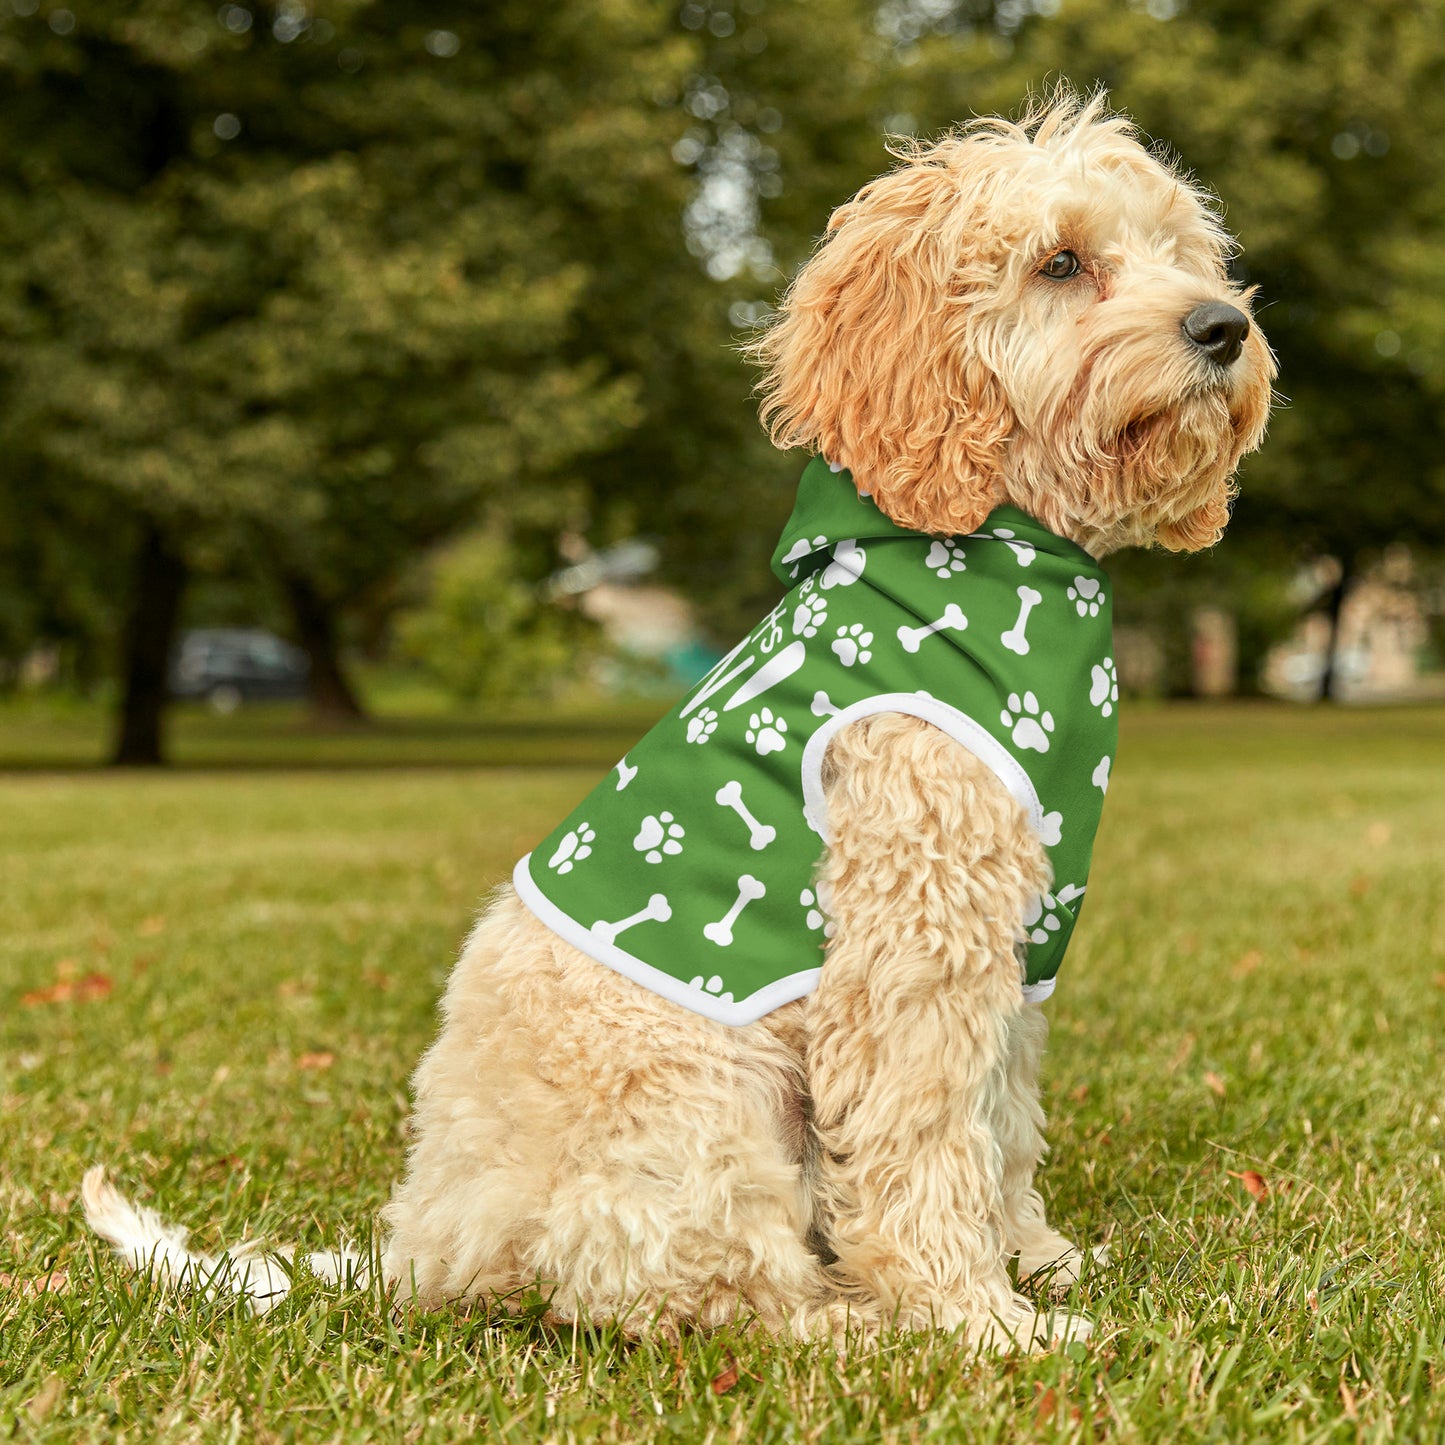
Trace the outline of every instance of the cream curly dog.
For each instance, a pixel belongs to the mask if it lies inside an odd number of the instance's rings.
[[[890,1327],[965,1327],[971,1344],[1028,1346],[1087,1333],[1086,1320],[1043,1315],[1011,1286],[1007,1265],[1073,1278],[1080,1253],[1047,1223],[1034,1175],[1045,1147],[1037,1082],[1046,1021],[1021,992],[1018,953],[1026,911],[1051,881],[1042,838],[994,766],[919,716],[883,712],[837,731],[822,771],[832,838],[818,877],[835,925],[814,991],[741,1026],[713,1021],[622,976],[547,929],[509,886],[498,893],[471,935],[443,999],[443,1030],[418,1067],[409,1170],[386,1210],[385,1276],[423,1304],[514,1296],[542,1285],[556,1318],[616,1319],[638,1332],[750,1319],[771,1331],[832,1338]],[[978,120],[932,145],[909,145],[897,166],[839,209],[755,350],[765,369],[763,413],[778,446],[807,448],[843,467],[893,523],[939,538],[972,533],[1006,503],[1097,557],[1129,544],[1191,550],[1214,544],[1227,522],[1232,472],[1265,430],[1274,360],[1225,268],[1231,245],[1210,202],[1102,103],[1056,95],[1020,122]],[[174,1275],[188,1266],[181,1236],[127,1205],[93,1170],[85,1192],[92,1223],[133,1259],[161,1251]]]

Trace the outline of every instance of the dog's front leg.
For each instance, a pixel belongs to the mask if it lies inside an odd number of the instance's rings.
[[[1007,1072],[1010,1032],[1023,1006],[1014,940],[1028,900],[1047,884],[1046,856],[1020,808],[989,768],[943,733],[913,718],[887,713],[853,724],[833,741],[826,780],[832,843],[823,871],[836,930],[810,1011],[808,1068],[817,1131],[819,1210],[842,1284],[905,1327],[967,1325],[970,1339],[990,1345],[1046,1343],[1050,1335],[1082,1336],[1086,1321],[1036,1318],[1034,1306],[1013,1292],[1006,1270],[1008,1238],[996,1113]]]

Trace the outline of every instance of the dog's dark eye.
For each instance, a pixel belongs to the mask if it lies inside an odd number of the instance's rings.
[[[1071,250],[1061,250],[1050,257],[1040,268],[1042,275],[1055,280],[1067,280],[1078,274],[1082,268],[1078,257]]]

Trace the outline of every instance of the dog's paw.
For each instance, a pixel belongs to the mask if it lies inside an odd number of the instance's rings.
[[[1037,1353],[1088,1339],[1093,1329],[1093,1322],[1085,1316],[1063,1311],[1041,1310],[1031,1300],[1015,1295],[1009,1306],[1002,1312],[996,1314],[976,1330],[970,1328],[967,1339],[980,1351],[1003,1353],[1019,1351]]]
[[[1085,1268],[1086,1255],[1060,1236],[1055,1247],[1042,1251],[1037,1248],[1019,1253],[1018,1276],[1020,1285],[1038,1289],[1045,1289],[1056,1294],[1066,1293],[1079,1279]],[[1109,1262],[1108,1245],[1097,1245],[1090,1249],[1087,1256],[1096,1266]]]

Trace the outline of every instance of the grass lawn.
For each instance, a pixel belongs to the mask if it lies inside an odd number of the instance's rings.
[[[262,1321],[228,1304],[168,1298],[127,1275],[83,1235],[75,1203],[84,1167],[106,1160],[133,1195],[192,1227],[203,1248],[252,1233],[319,1246],[367,1230],[403,1160],[407,1073],[432,1032],[436,994],[480,897],[624,748],[639,719],[523,719],[486,733],[433,725],[333,741],[279,723],[259,736],[197,721],[177,752],[195,767],[157,777],[37,768],[0,777],[0,1440],[781,1440],[1442,1441],[1445,1427],[1445,710],[1313,711],[1243,708],[1128,710],[1083,926],[1050,1011],[1055,1030],[1046,1083],[1054,1154],[1043,1184],[1061,1229],[1114,1251],[1077,1292],[1099,1327],[1091,1345],[1031,1360],[976,1360],[951,1337],[906,1336],[840,1364],[829,1351],[726,1336],[690,1340],[680,1352],[451,1312],[395,1318],[373,1293],[331,1291],[308,1279]],[[0,758],[74,764],[78,737],[0,716]]]

